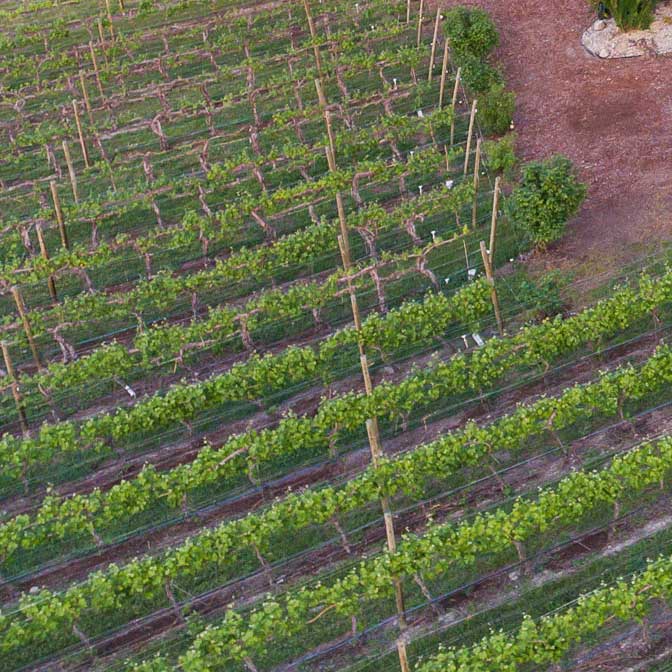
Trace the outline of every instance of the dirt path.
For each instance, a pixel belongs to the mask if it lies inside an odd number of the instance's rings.
[[[592,275],[654,250],[661,240],[672,238],[672,56],[602,60],[587,54],[580,42],[581,34],[595,17],[585,0],[558,0],[551,10],[535,0],[450,0],[450,4],[478,5],[490,13],[500,30],[501,42],[496,57],[502,65],[508,84],[517,94],[518,103],[515,120],[519,153],[526,161],[562,152],[574,161],[589,186],[589,193],[583,209],[572,223],[565,238],[534,263],[537,268],[567,267],[583,275]]]

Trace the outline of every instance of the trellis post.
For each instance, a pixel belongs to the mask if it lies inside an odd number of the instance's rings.
[[[440,6],[437,6],[436,13],[431,51],[429,66],[428,71],[428,82],[431,83],[436,52],[436,47],[438,39],[438,33],[440,18]]]
[[[501,176],[498,176],[495,181],[493,196],[492,212],[489,245],[489,251],[490,257],[494,260],[496,237],[496,233],[498,221],[498,215],[501,186]]]
[[[441,78],[440,82],[439,103],[439,109],[443,109],[443,104],[445,89],[445,85],[447,73],[449,54],[449,42],[447,38],[444,43],[444,47],[443,56]]]
[[[451,104],[452,114],[450,134],[450,143],[451,149],[454,145],[455,127],[455,121],[456,109],[459,86],[461,79],[461,68],[458,68],[456,75],[453,91],[452,100]]]
[[[472,103],[470,117],[467,139],[465,151],[464,171],[463,171],[465,178],[468,173],[470,154],[473,134],[475,119],[477,108],[477,101],[475,98]]]
[[[494,278],[491,261],[491,256],[487,249],[484,241],[480,241],[480,249],[483,260],[486,277],[491,289],[491,298],[500,336],[502,336],[504,332],[503,324]]]
[[[23,298],[18,287],[12,286],[11,290],[23,327],[27,339],[36,365],[38,370],[42,370],[42,364],[37,349],[27,315]]]
[[[424,4],[424,0],[420,0],[420,5],[418,18],[417,31],[417,47],[419,48],[421,40],[422,23],[423,19]]]
[[[28,425],[23,401],[8,347],[4,339],[0,344],[4,362],[10,382],[12,393],[19,418],[22,433],[25,437],[28,433]]]
[[[77,100],[73,98],[72,102],[73,110],[80,144],[86,168],[90,168],[89,156],[88,153],[83,133],[78,109]]]
[[[474,194],[472,210],[472,228],[475,229],[477,225],[478,194],[480,183],[480,174],[481,148],[482,140],[479,136],[477,140],[473,180]]]
[[[62,245],[65,249],[69,249],[69,242],[63,216],[63,214],[57,189],[57,185],[55,180],[50,180],[50,188],[60,235]]]
[[[73,196],[76,204],[80,203],[79,202],[79,198],[76,175],[71,157],[67,140],[63,140],[62,145],[65,157],[69,175]]]
[[[42,258],[47,262],[50,258],[44,237],[41,223],[36,223],[36,232],[41,253]],[[52,274],[49,274],[47,282],[50,295],[52,299],[55,303],[58,302],[58,298],[54,279]]]

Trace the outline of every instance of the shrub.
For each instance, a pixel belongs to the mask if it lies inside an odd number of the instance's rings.
[[[468,55],[456,61],[461,69],[461,78],[467,88],[474,93],[480,93],[488,91],[494,86],[498,84],[503,84],[503,77],[500,71],[492,66],[476,57]]]
[[[515,110],[515,106],[516,98],[513,92],[507,91],[503,84],[495,84],[484,94],[479,97],[478,102],[478,106],[479,118],[483,126],[485,133],[495,135],[504,135],[510,128]]]
[[[515,167],[517,159],[515,153],[516,133],[510,133],[498,140],[490,140],[485,142],[484,149],[488,167],[492,172],[509,176]]]
[[[564,156],[556,156],[544,162],[531,162],[524,167],[521,183],[507,200],[505,206],[507,214],[516,229],[537,247],[544,248],[563,234],[567,222],[578,210],[586,195],[586,186],[578,180],[572,162]]]
[[[657,0],[593,0],[595,6],[601,5],[606,10],[607,14],[614,18],[618,27],[623,30],[644,29],[649,28],[654,18],[654,14]]]
[[[451,51],[455,60],[459,62],[462,58],[471,56],[481,60],[485,59],[488,55],[499,43],[499,37],[496,27],[487,13],[480,9],[468,8],[459,6],[448,10],[445,15],[444,30],[450,41]]]

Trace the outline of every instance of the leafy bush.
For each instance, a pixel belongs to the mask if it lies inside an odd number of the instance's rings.
[[[504,84],[495,84],[483,95],[479,96],[478,105],[479,118],[486,133],[494,135],[502,135],[509,131],[515,109],[516,98],[514,93],[506,90]]]
[[[657,0],[592,0],[595,6],[602,6],[606,13],[614,18],[618,27],[623,30],[644,29],[648,29],[653,21]]]
[[[454,63],[461,68],[462,80],[469,92],[479,99],[479,119],[482,123],[486,133],[498,135],[506,133],[510,126],[515,107],[515,94],[506,91],[502,74],[499,70],[488,63],[486,59],[499,42],[499,37],[496,27],[487,13],[480,9],[458,6],[447,11],[444,29],[449,42]]]
[[[523,276],[516,288],[517,292],[516,298],[525,308],[533,321],[539,321],[562,313],[566,305],[562,297],[561,291],[568,283],[569,279],[557,270],[548,273],[537,279],[533,279]]]
[[[469,55],[455,61],[461,67],[461,76],[462,80],[468,89],[475,93],[480,93],[488,91],[494,86],[499,84],[503,84],[503,77],[500,71],[487,63],[476,57]]]
[[[492,172],[509,176],[512,172],[516,164],[517,159],[515,153],[515,143],[517,138],[515,133],[509,133],[500,139],[486,141],[484,147],[488,167]]]
[[[455,60],[459,62],[463,58],[471,56],[483,61],[499,43],[499,36],[496,28],[492,20],[484,10],[458,6],[447,11],[445,15],[444,30],[450,41],[451,51]]]
[[[556,156],[544,162],[531,162],[524,167],[521,183],[507,200],[505,208],[508,216],[515,227],[536,246],[543,248],[563,234],[567,222],[578,210],[586,195],[586,186],[578,180],[572,162],[564,156]]]

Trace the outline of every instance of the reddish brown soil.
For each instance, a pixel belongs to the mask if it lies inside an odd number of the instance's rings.
[[[574,161],[589,188],[588,198],[563,239],[533,264],[540,268],[568,267],[584,275],[605,270],[654,250],[659,242],[672,236],[672,56],[603,60],[592,56],[581,46],[581,34],[595,17],[586,0],[559,0],[550,7],[535,0],[450,0],[450,4],[478,5],[490,13],[500,30],[501,44],[495,56],[502,65],[508,84],[516,92],[518,102],[515,120],[519,154],[524,160],[536,159],[560,152]]]

